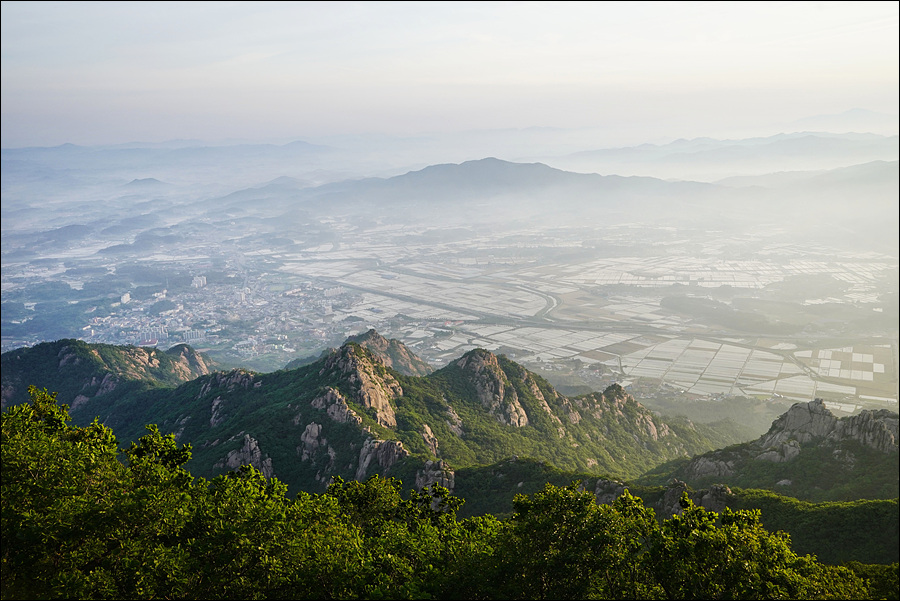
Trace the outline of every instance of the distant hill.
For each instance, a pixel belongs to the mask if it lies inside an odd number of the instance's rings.
[[[127,188],[145,190],[152,190],[168,188],[172,186],[172,185],[152,177],[150,178],[138,178],[134,179],[124,186]]]
[[[246,212],[269,217],[281,227],[338,214],[359,214],[401,224],[434,223],[444,229],[458,227],[517,227],[538,220],[547,225],[583,224],[590,221],[613,224],[633,221],[639,215],[656,223],[697,225],[709,219],[719,227],[738,226],[746,219],[744,205],[748,192],[697,182],[672,182],[646,177],[627,177],[567,172],[538,163],[513,163],[492,157],[455,164],[439,164],[393,177],[349,180],[295,190],[269,185],[259,188],[247,188],[204,202],[211,219],[225,211]]]
[[[820,131],[843,132],[873,132],[887,135],[894,134],[898,131],[898,116],[881,113],[859,108],[854,108],[838,114],[818,115],[804,118],[793,122],[785,127],[790,131]]]
[[[637,161],[680,161],[725,162],[728,156],[777,157],[746,172],[766,174],[791,168],[809,169],[824,165],[831,169],[848,169],[843,173],[821,173],[796,180],[797,186],[725,185],[692,181],[673,181],[643,176],[604,175],[566,171],[541,163],[514,163],[490,157],[456,164],[440,164],[388,178],[348,180],[306,188],[270,185],[243,189],[202,203],[208,218],[217,218],[224,212],[266,218],[275,235],[283,235],[284,228],[338,215],[359,215],[394,224],[435,224],[441,228],[478,227],[512,229],[539,222],[548,227],[570,227],[593,223],[616,225],[630,222],[740,232],[755,231],[760,227],[788,231],[798,241],[838,239],[853,235],[880,249],[889,243],[896,225],[896,173],[891,174],[890,163],[897,160],[896,141],[873,135],[849,139],[827,135],[811,135],[766,139],[755,144],[748,140],[734,141],[732,147],[721,141],[676,143],[656,150],[628,149]],[[827,152],[833,146],[834,159],[820,161],[789,158]],[[743,172],[724,169],[717,178]],[[866,168],[851,169],[865,161],[873,163]],[[850,152],[857,145],[864,150]],[[616,164],[606,172],[615,172]]]

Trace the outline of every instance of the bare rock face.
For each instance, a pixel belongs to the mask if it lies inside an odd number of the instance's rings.
[[[436,484],[448,489],[452,492],[455,486],[455,472],[442,460],[436,461],[427,461],[423,469],[417,471],[415,485],[417,490],[421,491],[424,487]]]
[[[224,418],[221,407],[224,401],[221,396],[217,396],[211,403],[211,416],[209,421],[210,427],[215,427],[224,421]]]
[[[447,411],[448,419],[444,421],[448,426],[453,434],[461,438],[464,436],[463,423],[460,417],[452,407],[453,406],[447,405]]]
[[[372,439],[368,439],[363,446],[360,452],[359,461],[355,478],[358,481],[365,481],[370,465],[374,464],[380,466],[381,470],[377,471],[383,475],[399,460],[408,456],[409,452],[405,449],[400,441],[387,441]]]
[[[319,448],[327,446],[327,440],[323,437],[319,437],[322,433],[322,425],[313,422],[307,425],[301,437],[301,445],[297,447],[298,454],[301,454],[301,461],[308,461],[314,456]]]
[[[731,489],[724,485],[718,484],[710,487],[709,489],[698,491],[699,500],[694,502],[708,510],[720,513],[726,508],[728,499],[732,494]]]
[[[112,373],[105,373],[103,377],[93,376],[90,381],[85,383],[82,387],[83,392],[75,397],[70,405],[70,410],[74,412],[89,401],[93,399],[109,393],[113,391],[118,387],[120,380],[117,376]],[[75,359],[76,363],[79,360]]]
[[[497,357],[491,353],[482,349],[477,349],[468,353],[456,361],[456,365],[468,373],[475,388],[477,396],[482,406],[501,423],[519,427],[526,426],[529,422],[526,412],[519,402],[518,395],[515,389],[511,384],[499,364]]]
[[[672,434],[668,426],[662,422],[658,422],[651,412],[642,406],[617,382],[607,387],[602,394],[595,393],[579,397],[576,401],[583,410],[600,420],[606,413],[618,418],[624,418],[625,423],[633,423],[634,429],[631,434],[657,441]]]
[[[349,406],[345,398],[334,388],[328,387],[323,394],[317,397],[311,401],[311,406],[317,409],[325,409],[328,416],[334,421],[340,423],[346,423],[350,422],[358,424],[362,424],[362,418],[353,411]],[[295,418],[295,425],[299,419]]]
[[[565,397],[560,397],[564,409],[569,422],[573,424],[577,424],[581,421],[582,417],[577,407],[577,403]],[[554,415],[555,420],[561,424],[561,420]]]
[[[374,409],[378,423],[384,426],[392,428],[396,427],[396,417],[391,401],[400,398],[403,394],[402,388],[397,380],[385,368],[384,364],[378,357],[364,351],[359,346],[346,345],[326,359],[322,372],[338,369],[356,391],[356,401],[365,407]]]
[[[788,462],[794,459],[800,454],[801,450],[800,443],[796,440],[792,439],[768,448],[754,458],[758,461],[765,461],[777,463],[781,463]]]
[[[206,375],[214,371],[214,367],[207,363],[206,359],[187,345],[179,345],[166,351],[169,356],[174,360],[174,369],[179,376],[186,381],[193,379],[202,375]]]
[[[214,467],[219,468],[226,467],[233,470],[243,465],[250,465],[257,469],[267,478],[271,478],[274,474],[271,457],[264,457],[259,447],[258,441],[245,433],[242,448],[230,451],[226,457],[215,464]]]
[[[708,456],[704,455],[693,460],[686,469],[685,477],[690,478],[700,478],[707,477],[726,478],[734,474],[735,462],[733,459],[715,456]]]
[[[438,449],[439,445],[438,441],[428,424],[423,424],[423,429],[422,436],[424,441],[431,451],[434,456],[438,456]]]
[[[324,429],[322,425],[312,421],[304,429],[301,439],[301,444],[296,446],[295,450],[301,461],[313,463],[318,469],[315,479],[319,482],[325,482],[329,481],[334,470],[337,454],[324,435]]]

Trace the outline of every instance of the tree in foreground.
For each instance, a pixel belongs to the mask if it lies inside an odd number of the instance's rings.
[[[463,502],[438,485],[404,496],[401,481],[376,476],[362,482],[335,480],[324,494],[286,498],[286,486],[248,466],[211,480],[195,479],[182,467],[190,458],[190,449],[151,425],[141,439],[120,451],[111,430],[96,421],[85,427],[71,426],[66,406],[59,406],[53,394],[31,387],[31,401],[2,413],[2,546],[0,550],[0,597],[5,598],[334,599],[771,599],[896,597],[897,565],[834,567],[792,552],[788,536],[764,530],[757,511],[709,512],[683,497],[681,514],[660,522],[641,500],[626,492],[611,505],[601,505],[577,483],[514,498],[514,514],[504,522],[491,516],[458,520],[455,514]]]

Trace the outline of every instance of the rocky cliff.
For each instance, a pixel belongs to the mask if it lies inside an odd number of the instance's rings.
[[[327,358],[319,371],[320,375],[337,372],[342,380],[348,384],[353,391],[353,400],[365,407],[373,410],[378,423],[387,427],[393,427],[397,425],[395,411],[391,402],[403,396],[403,390],[399,382],[387,369],[382,359],[352,342],[343,346]]]
[[[469,382],[474,388],[476,397],[484,409],[501,423],[518,427],[526,426],[529,422],[528,416],[519,401],[518,394],[500,365],[496,356],[489,352],[482,349],[477,349],[467,353],[454,363],[467,377]]]

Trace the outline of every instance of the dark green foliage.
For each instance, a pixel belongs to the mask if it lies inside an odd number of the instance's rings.
[[[654,536],[648,555],[656,580],[664,591],[666,598],[703,599],[745,599],[860,598],[868,592],[865,583],[846,568],[821,565],[812,556],[798,556],[791,550],[789,537],[781,533],[770,534],[760,524],[760,512],[751,510],[734,512],[726,508],[722,515],[694,506],[685,494],[682,500],[683,513],[664,522]]]
[[[2,414],[2,546],[0,550],[0,597],[13,598],[149,599],[418,598],[460,599],[867,598],[896,591],[896,570],[860,564],[837,568],[794,553],[786,536],[764,531],[757,511],[725,511],[721,516],[693,506],[685,496],[682,515],[660,523],[640,499],[626,492],[611,505],[600,505],[576,483],[563,487],[547,484],[540,492],[515,497],[513,515],[503,522],[492,517],[457,519],[461,501],[439,485],[403,496],[401,481],[377,476],[358,483],[335,479],[323,495],[303,493],[290,500],[282,483],[246,466],[210,480],[194,479],[182,466],[192,452],[150,425],[145,435],[120,454],[112,431],[96,422],[84,427],[71,426],[67,411],[51,394],[31,387],[31,403],[15,406]]]
[[[725,501],[731,510],[756,510],[762,512],[762,525],[771,532],[782,531],[790,535],[793,547],[798,553],[814,555],[828,564],[839,564],[850,561],[875,564],[896,563],[900,557],[898,538],[898,499],[809,503],[768,491],[735,488]],[[546,482],[561,487],[573,481],[581,481],[584,490],[593,491],[599,478],[587,473],[564,472],[537,460],[518,458],[489,466],[457,470],[454,494],[467,501],[458,514],[466,517],[491,513],[499,517],[507,517],[512,513],[514,497],[518,494],[533,494],[541,490]],[[664,486],[628,485],[628,489],[650,506],[658,507],[666,491]]]
[[[500,589],[501,543],[517,510],[514,495],[537,496],[548,482],[559,489],[578,479],[590,495],[600,474],[637,474],[668,456],[674,461],[714,444],[686,420],[651,421],[651,414],[617,387],[572,399],[560,395],[543,379],[502,356],[494,359],[508,399],[513,393],[529,419],[527,427],[504,424],[479,399],[471,373],[453,364],[426,377],[404,376],[375,361],[372,351],[352,343],[298,369],[259,374],[242,370],[212,373],[184,383],[165,374],[174,372],[168,362],[194,356],[184,344],[153,356],[157,364],[137,370],[127,353],[146,350],[62,341],[53,349],[24,349],[3,355],[4,387],[10,374],[22,373],[12,360],[35,366],[32,373],[59,373],[67,403],[80,394],[96,394],[105,374],[131,374],[110,393],[96,396],[77,415],[81,428],[89,432],[88,415],[98,415],[130,449],[120,456],[128,465],[104,464],[120,483],[108,497],[124,507],[138,508],[145,494],[153,498],[147,519],[173,513],[151,541],[134,545],[160,545],[154,571],[134,581],[116,575],[111,586],[136,597],[165,589],[168,596],[292,596],[304,582],[306,596],[453,597],[451,590],[466,598],[582,594],[584,585],[600,597],[636,584],[637,575],[625,584],[560,583],[542,588]],[[896,561],[897,535],[896,500],[880,508],[860,503],[841,512],[785,510],[777,501],[763,508],[761,525],[769,530],[789,532],[799,551],[835,564],[853,560],[871,563]],[[375,380],[396,381],[404,393],[390,399],[396,415],[397,428],[383,426],[358,394],[359,372],[347,372],[349,359],[355,358]],[[436,486],[429,492],[402,494],[399,482],[414,482],[425,461],[440,459],[457,471],[454,494],[467,501],[462,507]],[[307,516],[307,534],[318,533],[325,547],[316,547],[314,541],[297,542],[281,517],[256,514],[240,505],[240,498]],[[250,437],[272,463],[278,481],[247,468],[236,475],[223,462],[230,453],[240,451]],[[371,440],[400,441],[408,454],[386,469],[375,464],[359,472],[360,450]],[[337,390],[362,423],[337,421],[318,400],[330,389]],[[343,559],[323,563],[314,575],[296,569],[295,561],[333,551]],[[666,489],[661,487],[629,486],[648,506],[656,506]],[[93,552],[110,554],[117,566],[139,561],[123,551],[97,547]],[[118,516],[113,509],[89,499],[82,490],[79,503]],[[743,505],[728,503],[733,511],[758,509],[767,499],[749,500]],[[206,568],[242,574],[226,584]],[[240,554],[215,550],[238,536]],[[423,436],[426,424],[439,442],[436,455]],[[422,509],[444,498],[445,511],[432,515]],[[99,540],[122,536],[119,530],[105,524]],[[651,423],[676,433],[651,437],[647,433]],[[652,598],[663,590],[659,581],[638,593]],[[108,570],[86,554],[98,578]],[[219,515],[220,504],[247,519]],[[143,532],[140,519],[130,521],[136,536]],[[90,516],[78,516],[79,527],[91,527]],[[191,442],[189,454],[175,440]],[[331,478],[342,485],[325,492]],[[185,470],[208,479],[193,481]],[[305,434],[318,431],[314,445]],[[193,556],[186,549],[208,549]],[[4,475],[8,448],[4,438]],[[619,528],[609,519],[604,528]],[[181,501],[188,509],[172,509]],[[168,578],[184,578],[178,586]]]
[[[798,552],[814,554],[822,561],[836,564],[854,560],[865,563],[889,564],[900,561],[900,512],[897,498],[892,499],[813,503],[779,495],[768,491],[733,489],[734,497],[730,504],[735,509],[749,509],[762,510],[762,524],[770,531],[786,531],[791,533],[792,543]]]
[[[854,561],[846,563],[846,567],[853,571],[856,575],[866,581],[869,589],[869,599],[900,599],[900,565],[896,562],[889,565],[865,564]]]
[[[177,308],[178,305],[172,301],[167,299],[165,299],[156,302],[147,309],[147,313],[150,315],[158,315],[166,311],[169,311]]]

